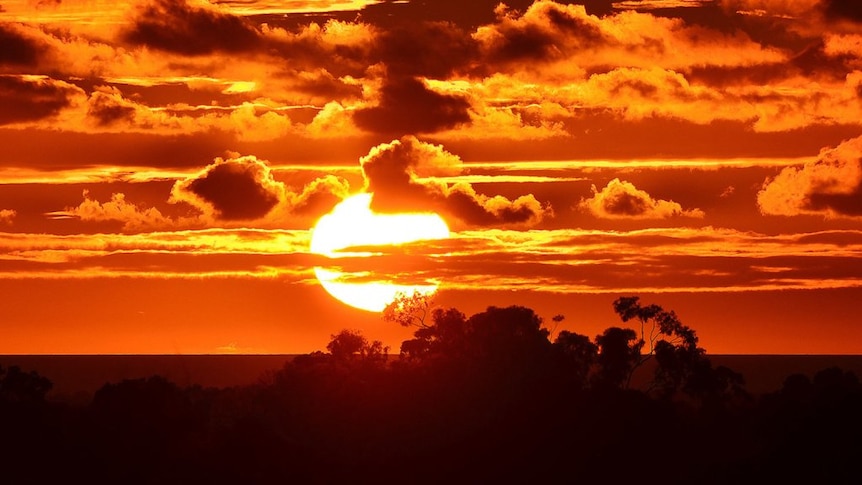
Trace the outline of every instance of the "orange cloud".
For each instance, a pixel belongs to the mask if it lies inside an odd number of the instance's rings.
[[[209,54],[218,51],[231,53],[246,52],[254,49],[260,45],[260,35],[253,25],[244,18],[234,15],[207,2],[197,2],[193,4],[186,0],[153,0],[140,6],[134,18],[131,26],[123,35],[124,40],[134,45],[143,45],[156,49],[188,55]]]
[[[68,208],[63,211],[48,213],[50,217],[57,218],[72,217],[89,222],[96,222],[113,221],[122,223],[122,230],[129,232],[138,232],[147,230],[168,228],[181,224],[190,224],[194,219],[174,220],[165,216],[157,208],[146,208],[127,201],[123,193],[115,193],[111,195],[111,200],[103,203],[91,198],[88,190],[83,190],[84,201],[76,207]]]
[[[198,174],[175,182],[169,199],[171,203],[186,202],[198,209],[207,221],[214,222],[267,221],[272,224],[285,224],[284,218],[294,215],[308,217],[325,213],[349,193],[349,185],[343,178],[328,175],[310,182],[299,192],[292,191],[282,182],[275,179],[269,165],[253,156],[236,156],[226,159],[218,158]]]
[[[283,183],[275,180],[268,165],[253,156],[225,159],[219,158],[196,176],[176,182],[171,192],[171,202],[186,202],[197,208],[208,217],[217,220],[253,220],[263,218],[279,204],[286,200],[286,189]]]
[[[387,81],[381,89],[377,106],[359,109],[353,115],[354,121],[359,127],[373,132],[391,134],[418,133],[431,133],[442,129],[451,128],[470,121],[470,117],[468,113],[469,103],[463,96],[440,94],[430,89],[419,78],[407,77]]]
[[[719,0],[719,4],[728,10],[751,15],[780,17],[796,19],[804,19],[810,22],[862,22],[862,15],[856,3],[851,0]]]
[[[17,213],[15,210],[7,209],[2,209],[0,212],[0,224],[4,224],[11,225],[13,220]]]
[[[78,97],[83,96],[83,90],[71,84],[41,76],[22,76],[0,75],[0,104],[4,107],[0,112],[0,125],[27,122],[37,121],[58,115],[61,111],[73,105]]]
[[[719,0],[719,4],[727,10],[734,12],[738,12],[755,15],[764,15],[780,17],[798,17],[804,14],[809,14],[813,12],[823,0]]]
[[[791,216],[803,214],[819,214],[830,218],[845,217],[862,217],[862,136],[842,143],[835,148],[823,149],[817,159],[806,163],[801,167],[789,167],[782,170],[776,177],[766,180],[757,197],[758,205],[762,214]]]
[[[588,199],[582,199],[578,205],[583,210],[590,211],[595,217],[610,219],[662,219],[679,216],[699,218],[705,217],[700,209],[684,210],[680,204],[673,201],[669,201],[654,199],[646,192],[635,187],[632,183],[614,178],[600,191],[592,185],[593,197]]]
[[[781,61],[787,57],[781,51],[761,46],[740,31],[730,34],[695,25],[688,25],[681,19],[655,16],[651,14],[628,11],[602,17],[587,14],[584,5],[565,5],[547,0],[537,0],[522,15],[501,5],[496,8],[497,18],[495,24],[479,27],[473,36],[486,60],[486,65],[492,69],[501,64],[515,67],[519,64],[564,62],[586,68],[591,67],[602,68],[618,66],[677,69],[698,65],[739,66]]]
[[[0,23],[0,45],[4,46],[0,52],[0,70],[9,65],[16,66],[31,66],[36,64],[46,49],[45,44],[27,34],[23,28],[17,24],[7,23]]]
[[[469,225],[533,225],[552,214],[550,207],[542,205],[532,194],[524,195],[512,200],[499,195],[491,196],[477,193],[469,183],[461,182],[450,184],[434,179],[435,176],[448,176],[460,174],[463,164],[459,157],[446,151],[440,146],[422,142],[410,135],[398,140],[376,146],[360,160],[365,181],[365,191],[373,193],[372,209],[385,212],[424,211],[439,211]]]

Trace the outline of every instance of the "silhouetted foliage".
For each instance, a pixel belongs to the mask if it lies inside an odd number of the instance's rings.
[[[570,379],[577,388],[584,388],[587,384],[590,371],[596,361],[598,353],[598,346],[589,340],[587,336],[582,335],[566,330],[562,330],[558,335],[553,344],[554,348],[563,360],[564,367],[570,375]]]
[[[405,327],[412,327],[426,328],[430,325],[426,322],[429,316],[433,316],[433,296],[416,290],[411,295],[400,293],[385,308],[383,312],[383,319],[388,322],[393,322]]]
[[[358,330],[343,330],[333,336],[326,348],[334,358],[341,361],[360,360],[367,362],[385,362],[388,350],[380,341],[369,342]]]
[[[644,341],[637,339],[636,333],[630,329],[612,327],[607,329],[595,339],[599,350],[597,361],[599,368],[593,378],[593,385],[602,389],[615,389],[628,388],[633,371],[641,362],[641,349]]]
[[[734,399],[742,378],[725,367],[712,368],[692,329],[681,324],[675,314],[631,297],[615,301],[614,309],[623,320],[638,323],[637,328],[610,327],[592,340],[571,330],[561,330],[552,341],[539,315],[522,306],[492,307],[468,317],[456,309],[429,308],[428,319],[410,320],[415,335],[401,345],[401,358],[387,358],[385,346],[351,329],[334,334],[324,351],[297,356],[253,385],[222,389],[184,388],[159,376],[105,384],[86,407],[76,408],[46,400],[50,381],[16,368],[0,371],[1,483],[48,483],[69,482],[143,484],[440,482],[499,483],[772,483],[779,481],[818,483],[855,483],[857,458],[862,455],[862,387],[854,373],[828,368],[813,376],[789,375],[781,389],[754,402]],[[630,377],[648,359],[655,359],[653,384],[640,388]]]
[[[658,305],[641,305],[638,297],[622,297],[613,302],[614,310],[624,322],[635,320],[640,323],[640,338],[631,346],[640,353],[644,346],[648,347],[647,354],[634,360],[630,355],[619,355],[620,360],[626,360],[615,365],[621,368],[629,366],[629,380],[633,371],[647,359],[654,355],[657,363],[653,387],[661,397],[670,397],[680,391],[692,398],[713,401],[729,397],[745,397],[743,376],[723,367],[713,368],[703,348],[698,347],[698,338],[695,331],[681,322],[673,311],[666,311]],[[638,338],[631,334],[632,339]]]
[[[53,386],[51,381],[35,372],[24,372],[17,366],[12,366],[7,369],[0,366],[0,402],[19,402],[26,403],[43,402],[46,394],[50,391]]]

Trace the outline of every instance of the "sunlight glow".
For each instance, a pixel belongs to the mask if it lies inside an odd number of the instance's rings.
[[[328,214],[322,217],[312,232],[310,249],[312,253],[324,255],[333,258],[352,256],[371,256],[368,246],[391,246],[426,240],[445,239],[449,237],[449,228],[439,215],[431,213],[379,214],[371,211],[370,206],[372,194],[364,193],[347,198],[340,203]],[[337,299],[351,306],[370,311],[380,312],[400,293],[412,294],[415,290],[425,294],[436,292],[438,282],[416,285],[400,285],[389,281],[351,282],[344,281],[354,275],[331,269],[317,267],[313,270],[324,289]]]

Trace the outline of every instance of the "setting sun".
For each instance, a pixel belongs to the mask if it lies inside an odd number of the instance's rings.
[[[347,257],[368,257],[372,255],[368,250],[370,246],[390,246],[426,240],[447,239],[450,231],[444,220],[438,214],[426,213],[377,214],[370,209],[372,194],[362,193],[348,198],[339,203],[329,214],[322,216],[313,230],[310,252],[334,258]],[[333,296],[344,303],[360,309],[380,312],[400,293],[412,294],[415,290],[426,294],[436,291],[437,283],[406,285],[385,281],[349,282],[350,277],[373,275],[373,267],[361,275],[315,266],[314,272],[323,287]]]

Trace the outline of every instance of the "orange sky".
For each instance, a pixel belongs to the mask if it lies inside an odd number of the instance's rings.
[[[403,283],[442,282],[436,303],[475,313],[490,305],[527,304],[544,316],[566,315],[560,327],[592,336],[617,322],[610,303],[618,296],[635,294],[677,312],[710,353],[862,353],[862,327],[852,310],[862,295],[862,19],[854,2],[844,0],[554,1],[360,1],[208,2],[204,0],[142,0],[137,2],[0,0],[0,353],[296,353],[322,349],[341,328],[355,328],[396,348],[409,332],[336,301],[319,286],[312,269],[328,261],[308,251],[313,223],[348,195],[368,191],[378,212],[437,212],[450,224],[451,239],[380,249],[374,258],[340,258],[337,265],[369,279]]]

